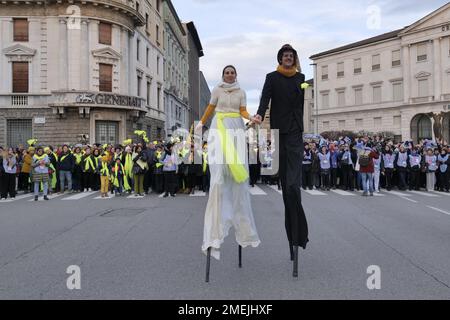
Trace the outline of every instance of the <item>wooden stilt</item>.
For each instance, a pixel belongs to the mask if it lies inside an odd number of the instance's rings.
[[[211,253],[211,248],[210,246],[207,250],[207,255],[206,272],[206,281],[208,284],[209,280],[210,267]]]
[[[298,276],[298,246],[294,246],[294,254],[293,271],[293,277],[297,278]]]
[[[239,244],[239,268],[242,268],[242,248]]]

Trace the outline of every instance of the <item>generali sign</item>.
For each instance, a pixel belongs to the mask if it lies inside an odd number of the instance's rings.
[[[122,106],[139,107],[139,108],[143,106],[143,101],[144,99],[132,96],[127,96],[114,94],[94,93],[80,93],[76,98],[76,103],[85,104],[113,105]]]

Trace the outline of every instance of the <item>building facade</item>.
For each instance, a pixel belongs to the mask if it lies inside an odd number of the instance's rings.
[[[146,130],[152,139],[164,135],[163,80],[163,51],[158,39],[162,39],[162,32],[156,26],[161,23],[161,2],[153,0],[129,1],[125,0],[107,1],[1,1],[0,9],[0,144],[12,146],[23,144],[30,138],[37,138],[41,144],[56,144],[84,142],[91,143],[119,143],[128,138],[132,138],[135,129]]]
[[[197,30],[193,22],[189,22],[184,24],[187,37],[188,53],[188,61],[189,69],[188,73],[189,87],[189,103],[190,111],[189,115],[188,124],[190,126],[195,122],[193,121],[199,120],[200,112],[200,57],[204,56],[203,50]]]
[[[317,120],[319,132],[334,130],[350,130],[357,131],[364,130],[375,133],[385,131],[393,132],[398,140],[412,140],[417,142],[425,138],[450,140],[450,4],[447,4],[420,20],[407,27],[372,38],[311,56],[317,68],[317,76],[314,82],[315,93],[318,101],[318,114],[316,119],[313,112],[310,124]]]
[[[193,121],[198,120],[200,120],[200,117],[202,117],[206,110],[206,109],[210,102],[211,98],[211,91],[209,87],[205,77],[202,71],[199,71],[199,80],[200,84],[199,85],[200,89],[199,110],[199,118],[198,118]],[[209,127],[210,125],[211,119],[208,119],[208,123],[204,124]]]
[[[164,102],[166,113],[166,132],[169,137],[178,128],[189,129],[189,116],[190,112],[189,101],[188,71],[189,73],[187,39],[185,30],[179,18],[171,1],[169,0],[163,0],[164,24],[164,80],[165,84],[164,91]]]

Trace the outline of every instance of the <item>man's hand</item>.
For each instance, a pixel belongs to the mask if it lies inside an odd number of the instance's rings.
[[[259,125],[260,124],[262,123],[262,117],[258,114],[256,114],[253,118],[252,122],[253,122]]]

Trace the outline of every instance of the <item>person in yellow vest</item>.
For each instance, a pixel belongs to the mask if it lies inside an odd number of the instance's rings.
[[[208,157],[207,142],[204,142],[203,146],[202,155],[202,191],[205,192],[209,192],[210,180],[210,175],[208,161]]]
[[[132,189],[134,185],[133,176],[133,161],[132,148],[128,145],[127,145],[124,152],[122,156],[122,163],[124,167],[124,172],[128,181],[128,182]],[[131,193],[131,189],[125,191]]]
[[[92,175],[92,187],[93,191],[98,191],[100,188],[100,182],[101,184],[100,178],[100,174],[98,168],[101,161],[101,153],[99,148],[95,148],[92,153],[95,169]]]
[[[82,173],[82,191],[86,190],[87,191],[93,190],[93,175],[95,171],[96,167],[95,164],[95,160],[92,154],[92,150],[89,146],[85,149],[85,153],[82,159],[81,163]]]
[[[76,146],[73,151],[73,155],[75,159],[75,162],[73,170],[73,190],[76,192],[81,192],[82,190],[82,172],[81,163],[83,156],[82,152],[81,151],[81,147]]]
[[[133,160],[134,188],[135,196],[144,196],[144,179],[146,172],[148,169],[148,165],[147,161],[146,154],[143,150],[140,144],[135,147],[133,154]]]
[[[75,165],[75,159],[70,150],[68,145],[63,145],[61,153],[58,160],[58,166],[59,176],[60,190],[59,188],[60,193],[65,193],[65,183],[67,179],[67,188],[69,193],[73,193],[72,186],[72,173],[74,169]]]
[[[31,192],[32,188],[31,180],[32,166],[32,159],[34,155],[35,151],[35,147],[29,147],[27,151],[24,155],[23,157],[23,161],[21,173],[23,176],[24,184],[24,188],[26,193]]]
[[[100,162],[98,166],[98,171],[100,175],[100,186],[101,196],[102,198],[109,197],[108,194],[109,190],[109,186],[111,178],[111,169],[110,165],[109,158],[107,155],[103,155]]]
[[[154,177],[153,182],[154,180],[154,190],[155,190],[157,194],[161,194],[164,190],[164,186],[163,167],[163,162],[162,164],[164,154],[162,145],[157,145],[157,148],[154,157]]]
[[[45,154],[42,147],[38,147],[36,150],[36,154],[33,156],[32,169],[33,167],[32,178],[34,185],[34,189],[35,201],[38,201],[39,191],[41,182],[43,184],[43,188],[44,200],[49,200],[48,196],[48,186],[49,178],[48,169],[50,165],[50,161],[47,154]]]
[[[48,172],[50,181],[49,186],[49,194],[51,194],[56,191],[57,179],[57,174],[56,170],[57,164],[57,158],[56,154],[54,154],[51,147],[45,147],[44,149],[44,153],[46,153],[50,161]]]
[[[125,190],[129,190],[131,189],[128,183],[128,182],[127,178],[125,174],[125,170],[120,158],[116,158],[112,166],[111,171],[113,187],[114,194],[117,196],[122,196]]]

